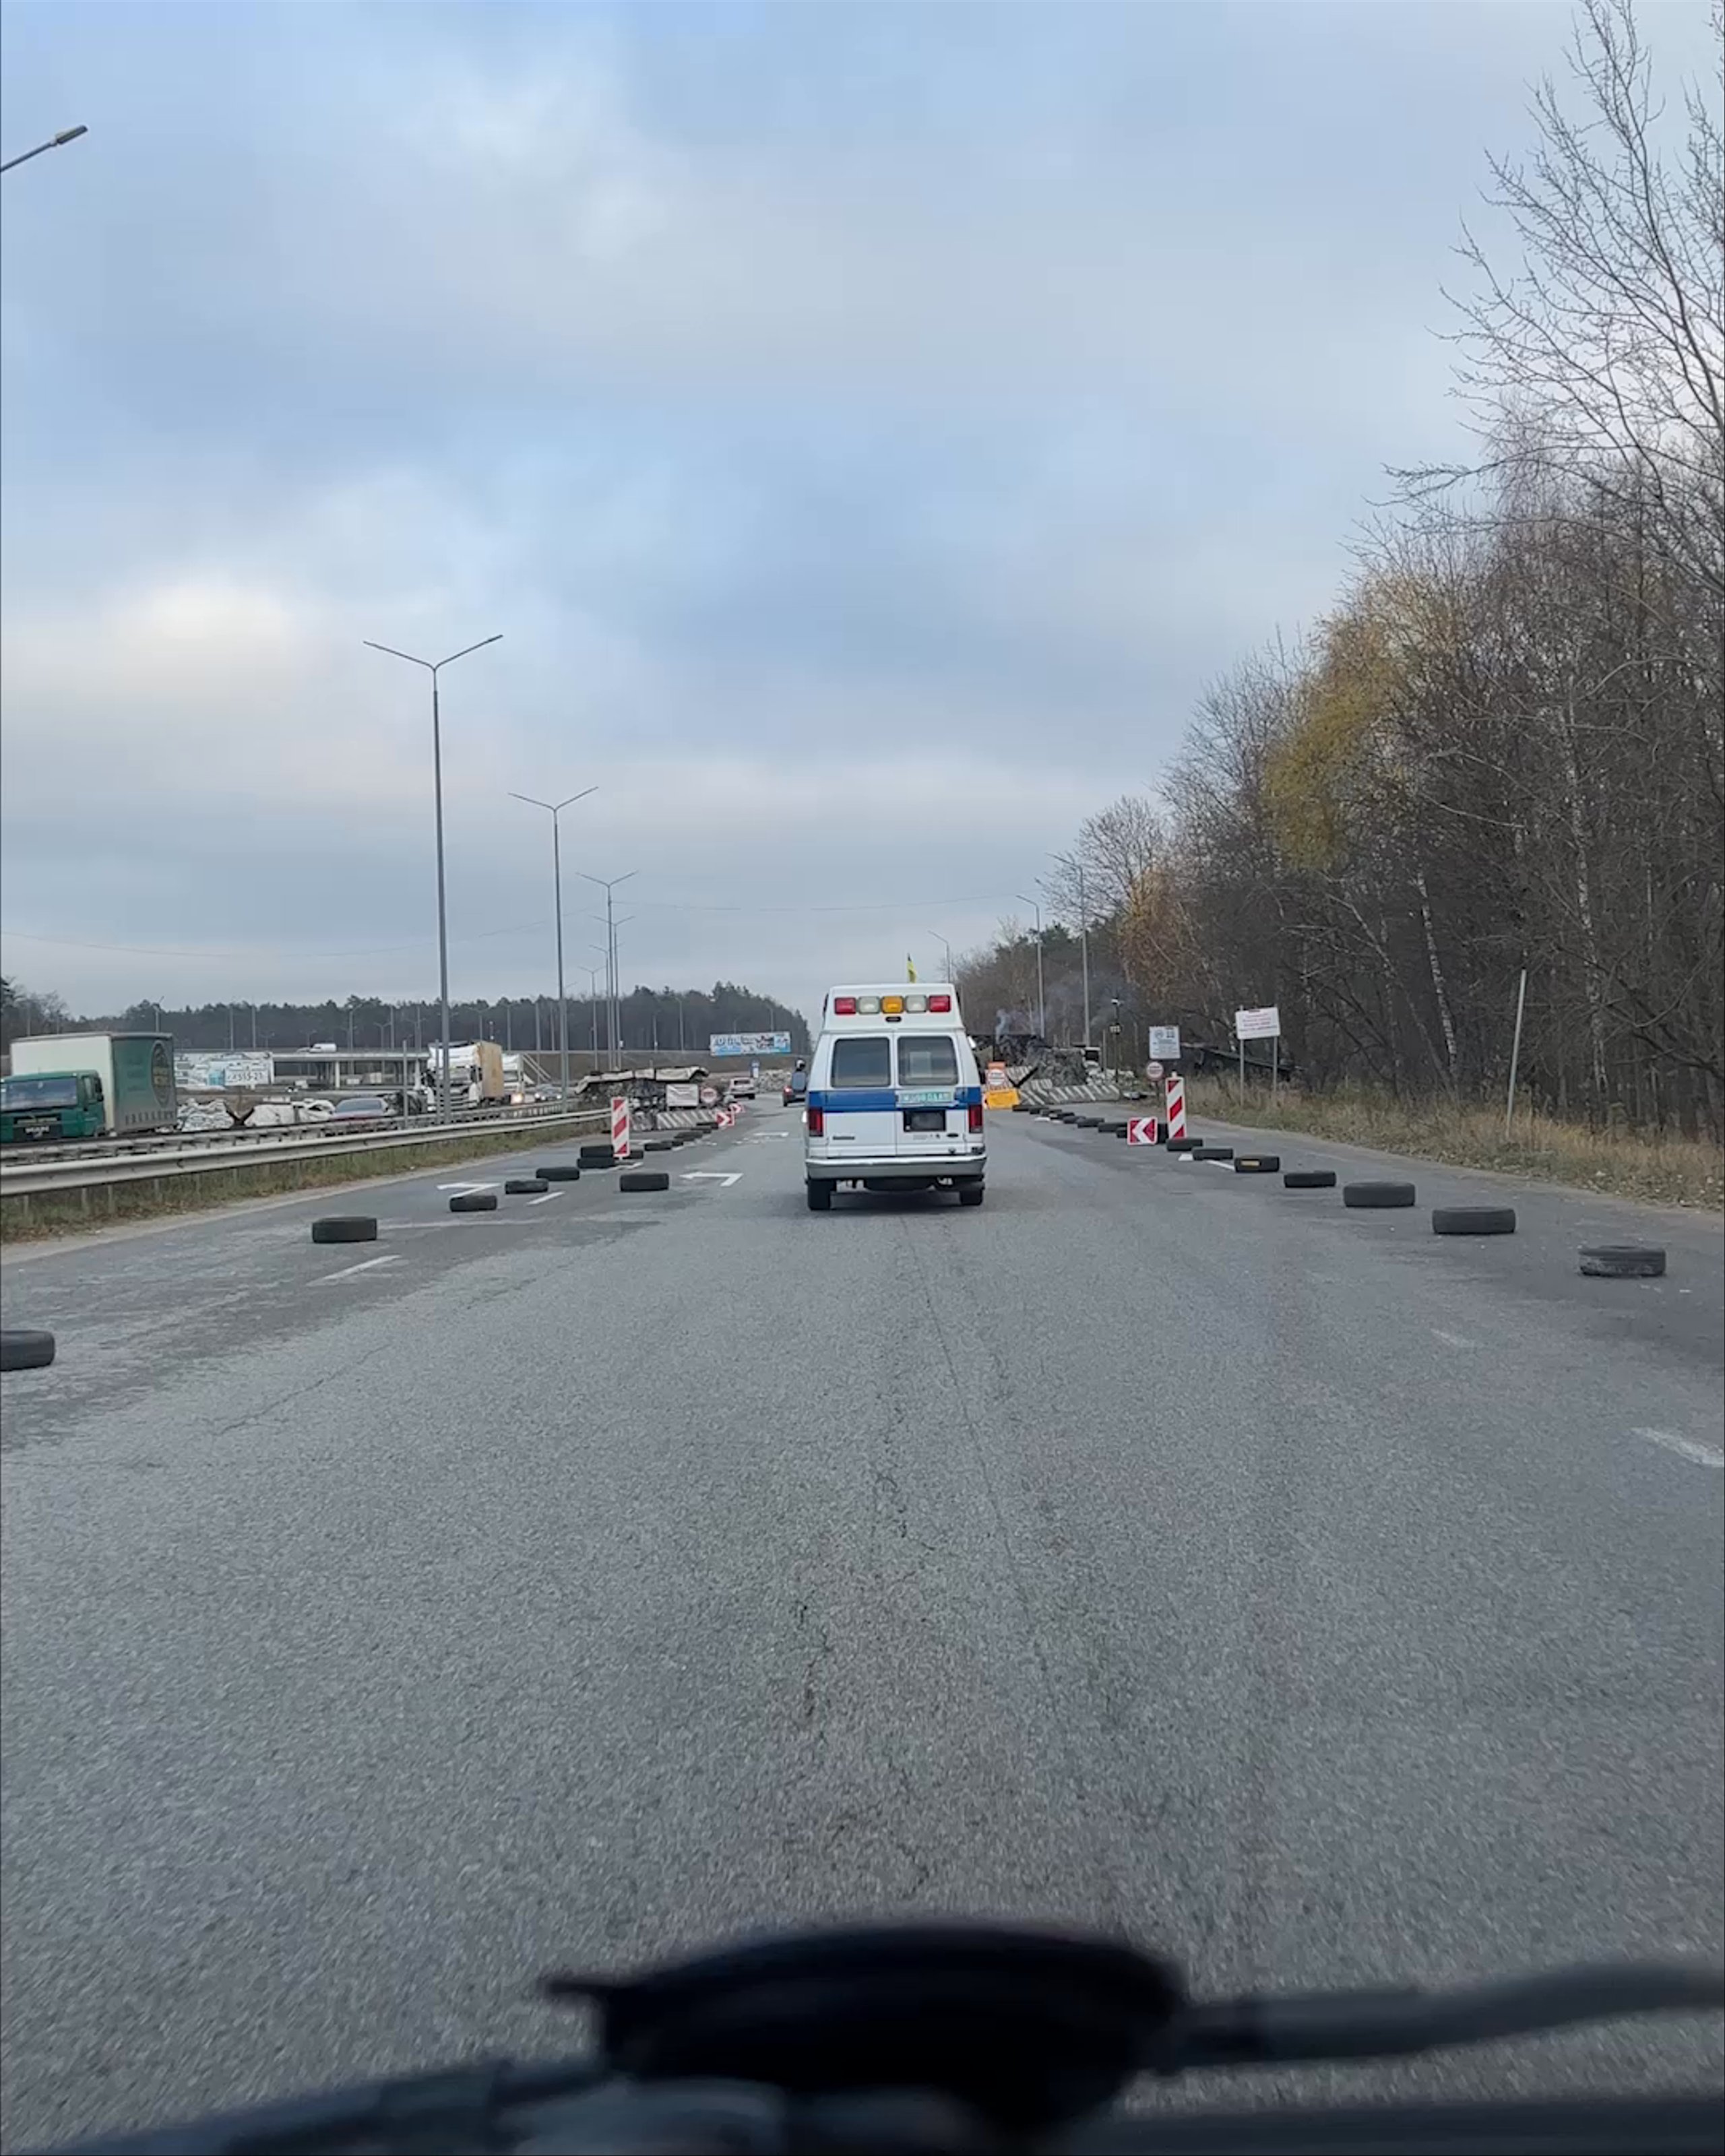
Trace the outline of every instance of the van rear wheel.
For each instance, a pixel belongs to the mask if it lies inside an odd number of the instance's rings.
[[[805,1184],[807,1207],[811,1211],[823,1211],[831,1209],[834,1187],[829,1183],[809,1180]]]
[[[961,1205],[967,1207],[979,1207],[983,1204],[985,1196],[985,1184],[980,1181],[959,1184],[957,1193]]]

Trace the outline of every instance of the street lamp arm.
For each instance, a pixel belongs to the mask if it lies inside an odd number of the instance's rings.
[[[434,673],[436,669],[433,663],[418,657],[368,639],[361,639],[364,646],[389,655],[393,655]]]
[[[502,639],[503,633],[498,632],[463,649],[435,663],[433,668],[434,671],[454,662],[459,658]]]
[[[8,171],[49,151],[73,141],[89,132],[88,126],[80,124],[56,133],[52,138],[19,155],[0,164],[0,173]]]

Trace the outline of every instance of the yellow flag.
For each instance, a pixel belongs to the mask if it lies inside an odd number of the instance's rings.
[[[907,980],[911,983],[914,983],[918,979],[913,960],[907,955],[906,960]]]

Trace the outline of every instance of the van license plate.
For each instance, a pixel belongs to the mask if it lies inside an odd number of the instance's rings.
[[[943,1109],[907,1110],[903,1118],[906,1132],[944,1133],[946,1127],[946,1113]]]
[[[903,1109],[937,1107],[945,1108],[957,1105],[956,1094],[951,1087],[914,1090],[900,1090],[897,1104]]]

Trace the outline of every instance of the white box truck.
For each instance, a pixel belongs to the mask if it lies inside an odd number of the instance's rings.
[[[169,1131],[176,1127],[177,1106],[172,1037],[157,1033],[101,1034],[90,1033],[23,1038],[13,1043],[10,1075],[0,1083],[0,1142],[16,1144]]]

